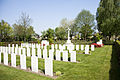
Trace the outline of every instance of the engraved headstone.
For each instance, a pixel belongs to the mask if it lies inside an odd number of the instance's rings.
[[[20,61],[21,69],[26,69],[26,55],[22,54],[21,56],[20,54]]]
[[[79,50],[79,45],[76,45],[76,50]]]
[[[91,45],[91,51],[94,51],[94,45]]]
[[[34,56],[32,56],[31,59],[31,67],[33,72],[38,72],[38,57]]]
[[[68,61],[68,51],[63,51],[63,61]]]
[[[45,75],[52,76],[53,76],[53,60],[48,58],[46,58],[45,61]]]
[[[37,52],[38,58],[41,58],[41,49],[39,48],[38,47]]]
[[[47,58],[47,49],[44,49],[43,52],[43,57],[44,59]]]
[[[76,51],[71,51],[70,54],[70,61],[72,62],[76,62]]]
[[[84,48],[84,45],[81,45],[81,49],[83,52]]]
[[[11,66],[16,67],[16,54],[15,53],[11,53]]]
[[[61,60],[60,51],[58,50],[56,50],[56,60],[60,60],[59,61]]]

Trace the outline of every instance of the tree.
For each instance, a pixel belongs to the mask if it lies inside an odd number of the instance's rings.
[[[66,35],[66,31],[64,27],[56,27],[55,32],[55,36],[56,36],[58,40],[64,40]]]
[[[6,41],[11,40],[11,36],[14,34],[12,34],[13,30],[11,26],[6,22],[3,20],[0,22],[0,41]]]
[[[31,40],[32,35],[35,33],[35,32],[32,26],[31,25],[31,21],[32,21],[30,17],[28,17],[30,16],[25,14],[27,13],[22,13],[18,21],[15,22],[17,23],[13,25],[14,29],[14,33],[16,40],[23,41],[27,41]]]
[[[79,32],[83,34],[81,35],[85,38],[83,39],[86,40],[86,38],[92,34],[93,30],[92,29],[94,26],[94,15],[92,15],[89,11],[85,10],[82,10],[78,15],[75,20],[75,23],[78,28]]]
[[[32,26],[29,26],[26,30],[26,35],[27,41],[31,41],[31,38],[32,36],[35,32]]]
[[[119,25],[120,21],[120,0],[114,0],[115,7],[114,10],[115,12],[114,13],[115,15],[114,16],[116,20],[115,23],[114,28],[114,32],[116,39],[119,34],[120,36],[120,23]]]
[[[109,36],[109,40],[113,34],[114,34],[115,30],[114,26],[116,21],[115,16],[115,8],[114,1],[116,0],[101,0],[100,3],[100,4],[97,10],[97,16],[96,17],[98,28],[99,31],[102,32],[102,33],[104,37]]]
[[[47,40],[48,39],[50,43],[53,43],[55,35],[54,37],[54,33],[55,34],[53,29],[49,28],[48,30],[42,32],[42,36],[44,40],[47,36]]]

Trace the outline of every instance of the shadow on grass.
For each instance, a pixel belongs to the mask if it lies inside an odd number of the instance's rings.
[[[117,46],[114,44],[113,44],[112,48],[111,61],[111,67],[109,73],[109,80],[120,80],[120,67],[118,59],[118,54],[116,49],[118,48],[115,48],[119,46]]]

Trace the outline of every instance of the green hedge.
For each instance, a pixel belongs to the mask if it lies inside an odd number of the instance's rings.
[[[120,41],[116,41],[114,45],[118,56],[119,62],[120,65]]]

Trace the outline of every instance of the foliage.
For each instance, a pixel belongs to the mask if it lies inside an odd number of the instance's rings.
[[[84,39],[85,41],[87,37],[91,35],[92,35],[93,30],[92,29],[94,26],[94,15],[92,15],[89,11],[85,10],[82,10],[78,15],[75,20],[75,23],[79,29],[79,32],[81,32]]]
[[[55,35],[57,38],[57,40],[64,40],[66,38],[67,34],[64,27],[56,27],[55,31]]]
[[[100,5],[97,10],[97,14],[96,18],[98,25],[97,23],[98,27],[98,30],[103,33],[103,35],[104,37],[109,36],[109,41],[111,37],[112,36],[114,35],[117,36],[120,34],[120,24],[119,26],[120,20],[120,3],[119,5],[120,1],[118,0],[101,0],[100,3]]]
[[[30,26],[31,22],[31,17],[30,19],[29,15],[27,15],[24,13],[23,12],[19,19],[16,23],[16,24],[13,25],[14,31],[15,39],[19,41],[30,41],[32,37],[32,36],[35,32],[32,26]]]
[[[6,22],[3,20],[0,22],[0,41],[7,41],[11,39],[9,38],[13,36],[13,33],[12,35],[13,30],[12,27]]]
[[[56,73],[56,76],[60,76],[61,74],[60,70],[59,72],[58,70]]]
[[[42,37],[43,39],[47,38],[51,44],[52,43],[54,42],[54,34],[55,34],[53,29],[49,28],[48,30],[42,32]]]

